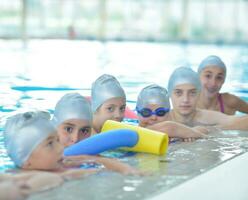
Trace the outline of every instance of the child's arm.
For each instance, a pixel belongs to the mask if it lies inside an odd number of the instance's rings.
[[[61,175],[51,172],[38,172],[25,181],[26,186],[29,188],[29,193],[34,193],[43,191],[51,189],[59,186],[63,184],[64,182],[63,178]]]
[[[227,93],[228,96],[227,101],[228,106],[229,106],[236,111],[242,112],[244,113],[248,113],[248,102],[247,102],[236,96],[231,94]]]
[[[198,138],[205,137],[209,130],[203,127],[199,128],[191,128],[187,126],[176,122],[170,121],[165,121],[152,125],[148,126],[145,128],[162,132],[167,133],[169,137],[184,138],[182,139],[189,138]]]
[[[111,158],[102,157],[98,156],[84,155],[80,155],[82,156],[70,156],[65,158],[65,165],[69,166],[81,164],[84,162],[93,162],[104,165],[105,168],[109,170],[115,171],[120,173],[128,175],[129,174],[137,175],[142,174],[141,172],[134,168],[130,166],[115,159]]]
[[[33,193],[51,189],[60,185],[64,182],[62,176],[51,172],[29,171],[31,172],[22,172],[15,174],[8,174],[4,176],[1,176],[1,180],[5,180],[0,184],[0,199],[2,200],[2,196],[4,200],[9,199],[22,199]],[[6,194],[4,193],[7,192]]]
[[[248,115],[242,116],[228,115],[220,112],[209,110],[199,110],[201,121],[202,123],[206,123],[206,125],[216,126],[224,130],[248,130]]]
[[[0,182],[0,200],[22,200],[26,198],[27,196],[28,195],[23,193],[23,189],[17,184],[16,183],[16,182],[8,180],[9,181],[6,181]]]
[[[221,120],[223,121],[220,123],[218,127],[224,130],[244,130],[248,131],[248,115],[244,116],[228,116]]]
[[[96,162],[97,162],[104,165],[107,169],[121,173],[127,175],[140,175],[141,173],[136,169],[127,164],[121,162],[115,159],[102,157],[97,157],[95,158]]]
[[[65,180],[77,179],[80,178],[93,174],[97,173],[101,170],[99,169],[83,169],[77,168],[79,169],[68,169],[63,172],[60,173],[61,177]]]

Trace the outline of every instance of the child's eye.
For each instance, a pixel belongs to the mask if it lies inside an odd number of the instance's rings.
[[[125,112],[126,106],[126,105],[122,106],[121,106],[120,110],[121,112]]]
[[[113,112],[114,111],[114,107],[110,106],[112,107],[107,107],[107,109],[109,112]]]
[[[177,89],[174,93],[177,95],[175,96],[181,96],[182,95],[182,91],[178,90]]]
[[[217,78],[216,79],[220,81],[224,80],[223,79],[223,77],[221,76],[217,76]]]
[[[69,133],[72,133],[73,132],[73,128],[71,127],[65,127],[65,131]]]
[[[47,146],[52,147],[54,143],[53,139],[52,141],[51,139],[47,144]]]
[[[212,75],[208,74],[204,76],[209,79],[212,77],[210,76]]]
[[[88,135],[90,132],[90,128],[82,128],[80,131],[81,134],[84,135]]]
[[[194,96],[198,93],[195,91],[191,91],[190,94],[192,96]]]

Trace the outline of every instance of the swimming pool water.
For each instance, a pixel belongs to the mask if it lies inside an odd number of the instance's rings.
[[[52,112],[56,103],[61,96],[68,92],[77,92],[89,96],[91,84],[101,73],[111,73],[119,79],[127,94],[128,106],[134,109],[137,95],[141,88],[151,83],[156,83],[166,87],[168,78],[173,69],[184,64],[191,64],[193,69],[197,69],[197,64],[205,57],[210,54],[216,54],[223,58],[228,68],[226,82],[222,90],[233,93],[248,101],[248,48],[243,46],[186,45],[176,44],[143,43],[127,42],[109,42],[103,43],[85,41],[37,40],[29,42],[27,49],[22,49],[21,41],[0,41],[0,58],[1,62],[0,71],[1,82],[0,87],[0,172],[15,167],[7,155],[3,143],[2,129],[7,117],[15,113],[32,109],[44,109]],[[151,197],[160,192],[165,191],[210,169],[234,157],[247,152],[248,146],[247,132],[237,131],[231,131],[219,132],[215,130],[212,138],[198,140],[192,143],[184,143],[178,142],[171,144],[167,156],[157,156],[139,153],[127,156],[120,153],[109,153],[108,156],[119,157],[123,161],[143,170],[151,172],[152,176],[138,177],[126,177],[115,173],[105,172],[82,179],[68,182],[61,187],[54,190],[34,195],[29,199],[79,199],[83,198],[88,199],[125,199],[142,199]]]

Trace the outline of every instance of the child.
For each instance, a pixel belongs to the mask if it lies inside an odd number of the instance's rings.
[[[228,93],[220,93],[221,88],[225,80],[226,76],[226,67],[223,61],[217,56],[211,55],[204,59],[200,64],[198,68],[198,73],[200,78],[202,89],[197,103],[197,107],[202,109],[215,110],[230,115],[234,115],[236,111],[245,112],[243,113],[248,113],[248,103],[236,96]]]
[[[95,156],[77,156],[65,158],[63,156],[63,147],[59,142],[58,136],[56,130],[51,122],[49,113],[39,111],[35,112],[27,112],[22,114],[18,114],[8,119],[5,128],[4,134],[7,153],[17,166],[26,170],[38,170],[51,172],[55,172],[57,174],[49,175],[49,177],[53,176],[52,179],[56,180],[56,184],[48,181],[48,184],[58,185],[66,179],[76,178],[97,172],[103,168],[98,169],[80,169],[80,165],[84,163],[91,162],[100,164],[108,169],[125,174],[137,174],[138,171],[125,164],[121,163],[116,160],[107,158],[103,158]],[[36,191],[39,190],[40,185],[45,185],[39,182],[39,180],[44,182],[41,178],[37,178],[36,184],[32,184],[38,187],[32,190]],[[33,177],[34,175],[38,176],[41,172],[31,171]],[[30,180],[30,174],[24,176],[24,179]]]
[[[168,91],[172,101],[173,107],[169,114],[169,119],[190,126],[202,125],[211,126],[218,126],[224,129],[247,130],[248,126],[241,123],[247,120],[247,116],[243,117],[239,117],[235,116],[227,115],[220,112],[207,110],[197,109],[196,107],[201,88],[200,81],[197,73],[191,69],[186,67],[180,67],[175,70],[170,77],[168,85]]]
[[[48,189],[60,185],[64,178],[69,177],[69,173],[67,176],[65,170],[63,173],[63,159],[62,157],[63,147],[58,141],[57,135],[56,131],[50,122],[50,115],[45,112],[27,112],[22,114],[18,114],[8,119],[5,127],[4,136],[6,149],[10,157],[18,167],[28,170],[29,169],[53,171],[61,172],[58,174],[52,174],[48,173],[40,175],[41,172],[20,173],[6,176],[3,177],[4,182],[8,181],[9,185],[13,185],[18,193],[19,192],[22,197],[34,192],[42,190],[44,187]],[[81,174],[86,174],[87,170],[79,170]],[[9,199],[10,195],[6,194]],[[47,180],[44,183],[44,178]],[[92,173],[90,170],[88,173]]]
[[[5,145],[8,153],[11,158],[17,166],[26,169],[49,170],[60,170],[63,160],[62,156],[63,150],[63,146],[59,143],[56,130],[49,120],[50,120],[50,115],[45,112],[28,112],[16,115],[7,120],[4,133],[5,139]]]
[[[100,133],[103,125],[105,121],[109,119],[114,120],[120,122],[123,120],[125,112],[126,104],[126,96],[124,91],[117,79],[113,76],[111,75],[105,74],[96,79],[96,80],[92,85],[91,96],[92,100],[93,122],[93,134],[96,133]]]
[[[126,97],[124,91],[117,80],[113,76],[104,74],[97,79],[93,84],[92,89],[92,108],[94,113],[93,118],[93,126],[95,131],[100,132],[101,128],[105,121],[109,119],[121,122],[119,121],[123,121],[126,104]],[[150,126],[148,127],[144,126],[144,127],[163,132],[167,132],[169,135],[175,132],[180,133],[181,129],[189,131],[190,130],[181,125],[178,125],[174,122],[166,122],[162,125],[160,124],[155,127]],[[200,133],[200,128],[199,131],[195,130],[195,134],[199,137],[203,136],[205,134]],[[202,128],[203,133],[208,130]]]
[[[154,130],[165,132],[171,137],[175,137],[187,139],[184,141],[189,141],[195,138],[203,137],[205,133],[209,132],[204,127],[190,128],[184,125],[175,122],[169,121],[169,116],[170,106],[169,97],[166,89],[155,84],[152,84],[142,89],[138,96],[136,108],[138,114],[139,124],[140,126]]]
[[[92,113],[90,105],[88,101],[84,97],[77,93],[70,93],[65,95],[60,99],[56,105],[53,118],[52,120],[54,124],[57,128],[58,133],[60,142],[62,144],[66,147],[71,145],[90,136],[91,135],[92,117]]]

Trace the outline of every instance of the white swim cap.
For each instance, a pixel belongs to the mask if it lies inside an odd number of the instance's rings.
[[[170,105],[168,93],[166,89],[158,85],[154,84],[152,84],[142,89],[138,96],[136,107],[140,109],[144,108],[149,104],[158,104],[166,108],[170,108]]]
[[[106,101],[112,98],[120,97],[125,99],[126,101],[126,96],[124,91],[117,79],[114,76],[106,74],[104,74],[98,78],[92,85],[91,95],[92,99],[92,110],[94,114],[98,108]]]
[[[55,127],[53,125],[50,120],[50,114],[46,112],[38,111],[34,112],[26,112],[21,114],[17,114],[9,118],[6,123],[4,130],[5,144],[8,154],[17,166],[21,167],[28,159],[35,148],[52,133],[56,131]]]
[[[57,102],[57,103],[55,107],[53,119],[52,120],[55,125],[56,126],[60,125],[60,124],[69,119],[80,119],[89,121],[91,124],[92,120],[92,113],[89,101],[84,97],[78,93],[70,93],[65,95]]]
[[[191,84],[195,86],[199,93],[201,86],[199,78],[197,73],[190,68],[186,67],[180,67],[176,69],[175,69],[171,76],[170,76],[168,84],[168,90],[170,97],[172,93],[172,92],[177,85],[184,84]]]
[[[211,55],[209,56],[204,59],[203,59],[198,68],[198,73],[199,75],[202,71],[203,70],[207,67],[209,67],[209,65],[214,65],[224,70],[224,74],[226,75],[226,67],[224,63],[219,57],[214,55]]]

